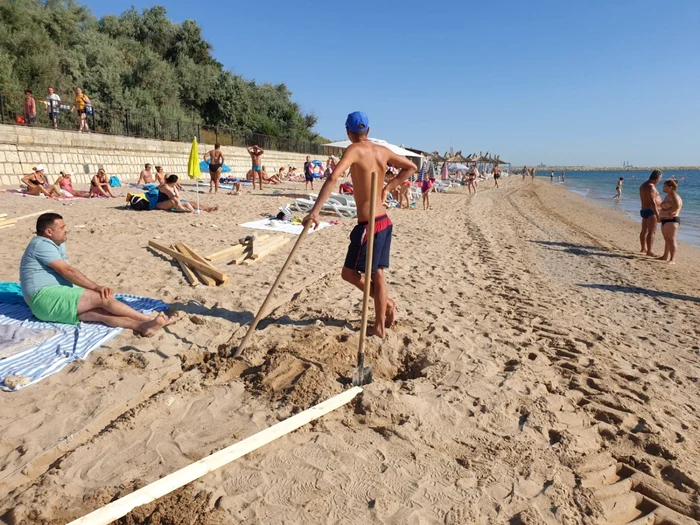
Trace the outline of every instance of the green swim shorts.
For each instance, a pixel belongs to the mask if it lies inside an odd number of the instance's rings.
[[[29,306],[33,314],[41,321],[68,324],[79,324],[78,311],[78,301],[86,289],[75,286],[58,286],[50,286],[42,288],[29,299]]]

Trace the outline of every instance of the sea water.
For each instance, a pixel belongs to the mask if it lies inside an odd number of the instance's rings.
[[[570,171],[566,172],[565,182],[558,182],[557,178],[561,175],[561,171],[555,170],[554,184],[563,184],[574,192],[613,208],[622,210],[635,220],[641,223],[640,210],[639,186],[649,178],[650,171],[631,170],[609,171]],[[680,214],[681,222],[678,233],[679,240],[700,248],[700,170],[666,170],[657,188],[663,200],[665,196],[663,192],[663,182],[673,177],[678,181],[679,185],[677,191],[683,201],[683,206]],[[616,194],[616,185],[619,177],[624,177],[622,196],[621,200],[613,199]],[[538,170],[541,175],[549,178],[550,171]]]

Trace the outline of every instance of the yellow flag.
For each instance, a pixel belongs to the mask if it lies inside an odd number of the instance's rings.
[[[199,162],[198,146],[196,137],[193,137],[193,140],[190,153],[188,164],[188,174],[189,178],[193,179],[197,179],[201,178],[201,172]]]

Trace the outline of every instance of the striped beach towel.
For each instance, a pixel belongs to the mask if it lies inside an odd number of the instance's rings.
[[[112,339],[123,330],[119,328],[113,328],[97,323],[81,323],[74,325],[41,322],[34,317],[26,304],[0,304],[0,325],[12,324],[35,330],[50,330],[59,332],[43,343],[0,361],[0,388],[6,391],[16,390],[35,383],[59,371],[69,363],[78,359],[85,359],[89,353]],[[118,293],[115,297],[135,309],[146,314],[167,309],[168,305],[159,300]],[[4,380],[10,376],[22,376],[28,379],[28,383],[13,389],[5,385]]]

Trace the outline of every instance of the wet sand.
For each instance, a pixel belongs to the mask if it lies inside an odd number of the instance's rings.
[[[486,182],[474,198],[461,189],[431,197],[433,210],[390,210],[395,227],[388,287],[399,303],[398,321],[385,340],[369,340],[367,361],[374,365],[374,379],[360,399],[126,517],[120,523],[627,523],[647,515],[650,523],[693,523],[700,518],[700,391],[700,282],[700,251],[682,244],[675,268],[638,254],[638,224],[617,211],[603,208],[541,178],[532,183],[513,176],[496,189]],[[218,212],[199,216],[115,209],[123,200],[98,200],[57,203],[0,194],[1,210],[15,216],[51,207],[65,216],[71,229],[67,248],[70,261],[94,280],[124,292],[161,298],[188,316],[149,340],[124,332],[107,345],[37,385],[3,396],[0,424],[0,515],[6,523],[65,523],[344,390],[355,363],[362,295],[338,278],[352,221],[312,234],[305,243],[278,294],[278,308],[261,326],[241,359],[225,358],[229,338],[239,342],[291,249],[291,242],[255,267],[217,265],[230,276],[228,286],[189,288],[178,266],[146,248],[148,240],[184,241],[203,253],[213,253],[250,232],[238,224],[272,213],[303,191],[303,185],[287,184],[240,196],[202,196],[203,202],[222,206]],[[18,262],[34,228],[31,220],[1,231],[0,280],[17,280]],[[662,249],[660,232],[655,249]]]

